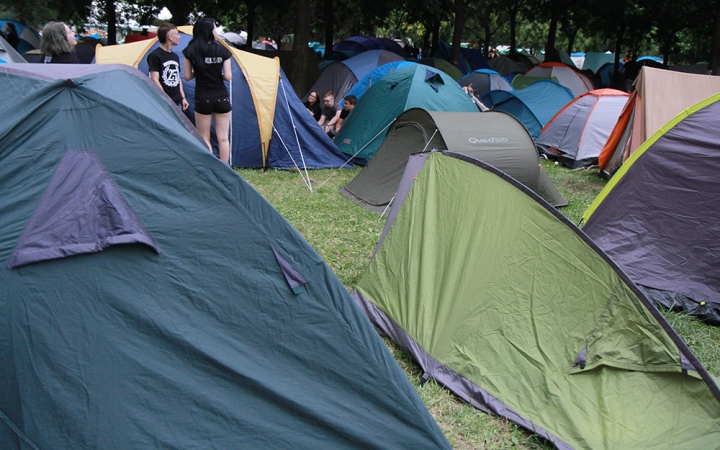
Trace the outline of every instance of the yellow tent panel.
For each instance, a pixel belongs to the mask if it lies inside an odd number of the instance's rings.
[[[280,77],[280,63],[277,57],[272,59],[239,50],[229,46],[222,40],[217,41],[230,50],[235,61],[242,71],[249,85],[256,111],[261,141],[263,166],[266,162],[269,144],[273,131],[273,126],[278,85]],[[142,41],[119,45],[103,47],[99,45],[96,50],[96,64],[123,64],[132,66],[137,68],[155,43],[157,42],[157,38]],[[192,36],[192,26],[182,26],[178,27],[180,33]]]

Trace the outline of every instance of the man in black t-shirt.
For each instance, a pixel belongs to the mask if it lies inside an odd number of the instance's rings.
[[[319,124],[328,135],[332,136],[334,133],[335,126],[340,117],[341,111],[340,105],[335,103],[335,99],[332,91],[327,91],[323,97],[322,117],[320,119]]]
[[[171,50],[173,47],[179,44],[180,38],[179,33],[175,25],[168,23],[164,23],[158,27],[157,36],[162,46],[157,48],[147,56],[147,60],[150,78],[163,89],[163,90],[182,110],[186,110],[190,104],[186,100],[180,76],[180,71],[179,56]]]
[[[354,107],[357,102],[357,97],[354,95],[349,95],[345,97],[344,102],[343,109],[337,122],[334,131],[336,135],[342,126],[344,122]]]

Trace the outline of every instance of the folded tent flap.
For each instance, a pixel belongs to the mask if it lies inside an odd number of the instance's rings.
[[[300,294],[302,285],[306,284],[306,280],[288,260],[273,246],[271,246],[272,250],[281,269],[288,285],[290,287],[294,294]]]
[[[110,246],[124,244],[143,244],[160,255],[160,248],[125,200],[119,188],[93,151],[68,151],[62,159],[38,206],[19,239],[7,267],[11,269],[28,264],[82,254],[100,252]]]
[[[582,372],[600,366],[606,366],[628,370],[648,372],[681,372],[683,368],[679,349],[675,343],[657,322],[651,321],[651,315],[641,303],[628,302],[628,296],[615,295],[609,298],[604,310],[598,318],[596,326],[586,337],[586,344],[573,363],[572,373]]]

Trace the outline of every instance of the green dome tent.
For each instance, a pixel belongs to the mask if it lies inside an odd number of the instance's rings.
[[[415,107],[435,111],[478,112],[474,103],[456,82],[441,71],[417,64],[397,68],[397,69],[378,80],[362,97],[346,120],[334,140],[339,149],[349,156],[369,160],[382,143],[389,127],[402,112]]]
[[[558,192],[540,163],[534,142],[522,124],[509,114],[499,111],[493,111],[468,113],[427,111],[419,108],[413,108],[400,115],[390,128],[385,140],[371,160],[354,179],[340,189],[341,195],[374,212],[383,212],[393,200],[410,154],[428,151],[449,150],[472,156],[496,167],[535,191],[554,206],[564,206],[569,203]]]
[[[234,171],[214,157],[174,112],[174,108],[144,74],[127,66],[6,64],[0,67],[0,107],[14,110],[0,119],[0,334],[0,449],[157,448],[346,448],[451,448],[435,422],[378,334],[322,259],[280,215]]]
[[[461,154],[433,152],[413,156],[403,177],[392,211],[372,260],[353,295],[379,329],[416,358],[427,377],[433,377],[464,400],[485,411],[502,416],[552,441],[558,448],[675,449],[716,448],[720,439],[720,393],[719,386],[656,308],[628,278],[590,239],[558,212],[526,188],[490,166]]]

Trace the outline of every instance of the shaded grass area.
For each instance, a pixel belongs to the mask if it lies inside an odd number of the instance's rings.
[[[240,174],[284,216],[325,260],[350,292],[357,284],[369,262],[385,223],[385,218],[359,207],[339,194],[338,189],[354,178],[360,170],[318,170],[309,172],[313,188],[312,194],[297,172],[270,170],[237,170]],[[455,449],[501,449],[505,448],[544,449],[554,448],[542,439],[521,429],[507,420],[484,414],[456,397],[432,379],[420,386],[422,371],[410,357],[385,338],[386,344]],[[596,170],[571,171],[550,161],[543,161],[543,165],[560,193],[568,199],[570,205],[559,210],[577,225],[582,215],[606,183]],[[665,312],[667,318],[712,374],[720,373],[720,328],[710,327],[695,319],[683,314]]]

